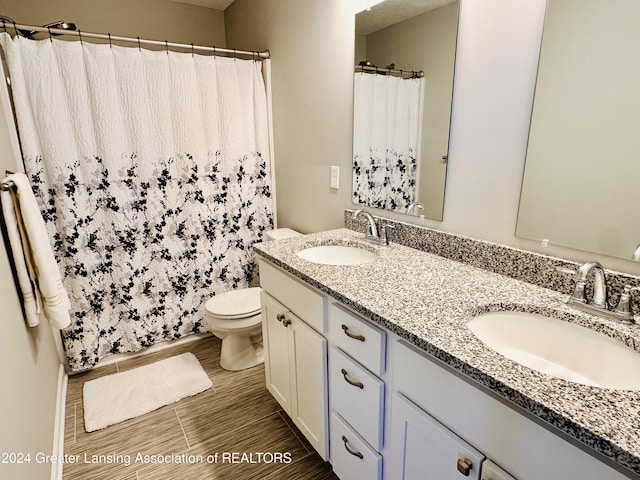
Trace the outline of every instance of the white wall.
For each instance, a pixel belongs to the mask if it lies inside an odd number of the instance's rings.
[[[450,147],[443,222],[423,220],[422,225],[580,261],[599,260],[608,268],[640,274],[640,267],[637,263],[556,246],[542,248],[538,243],[515,238],[515,230],[546,0],[462,0]],[[334,228],[342,224],[343,209],[351,207],[350,184],[353,88],[351,78],[354,39],[352,2],[340,0],[237,0],[224,12],[228,45],[272,50],[274,71],[273,84],[278,206],[280,224],[307,232]],[[328,189],[329,165],[341,165],[341,189],[338,193]],[[380,211],[380,215],[407,221],[407,216]]]

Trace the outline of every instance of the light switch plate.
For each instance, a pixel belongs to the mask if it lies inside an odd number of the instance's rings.
[[[339,188],[339,166],[331,166],[330,179],[330,188],[337,189]]]

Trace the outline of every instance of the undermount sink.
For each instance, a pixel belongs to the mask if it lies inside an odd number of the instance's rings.
[[[501,354],[525,366],[549,375],[577,383],[604,388],[624,390],[640,390],[640,354],[616,340],[606,335],[569,322],[533,313],[501,311],[481,314],[471,319],[468,323],[470,329],[484,344]]]
[[[304,259],[315,263],[329,265],[358,265],[373,262],[377,257],[376,253],[359,247],[346,245],[323,245],[306,248],[296,253],[298,256]]]

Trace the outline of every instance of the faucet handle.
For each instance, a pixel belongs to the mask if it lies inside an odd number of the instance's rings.
[[[585,304],[587,303],[585,289],[586,285],[585,281],[578,279],[578,271],[570,268],[560,266],[556,266],[555,270],[563,274],[572,275],[576,282],[574,289],[574,291],[569,298],[568,303],[580,303]]]
[[[572,275],[576,283],[573,292],[569,297],[568,304],[577,303],[587,303],[587,296],[584,290],[588,283],[578,278],[578,271],[570,268],[557,266],[555,271],[568,275]]]
[[[630,302],[632,292],[636,291],[640,291],[640,287],[632,287],[629,285],[625,285],[624,289],[620,296],[620,298],[614,312],[619,315],[621,319],[632,323],[634,322]]]
[[[393,229],[397,228],[396,227],[390,224],[383,224],[381,228],[381,231],[379,239],[379,245],[382,246],[388,246],[388,242],[387,231],[388,228]]]

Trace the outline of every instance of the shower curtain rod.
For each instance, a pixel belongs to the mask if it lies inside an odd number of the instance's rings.
[[[112,35],[86,32],[82,32],[79,30],[69,30],[12,23],[2,20],[2,26],[5,31],[13,27],[18,35],[18,30],[26,30],[34,32],[39,32],[62,35],[72,35],[81,39],[88,38],[106,40],[110,43],[114,41],[133,43],[139,46],[144,45],[151,45],[164,47],[168,50],[170,48],[176,48],[194,51],[206,52],[230,54],[234,56],[241,55],[249,57],[253,59],[267,59],[271,57],[269,51],[257,52],[224,48],[202,46],[191,44],[187,44],[164,41],[160,41]]]
[[[424,77],[424,72],[422,71],[398,70],[386,68],[381,68],[372,66],[356,65],[354,70],[357,72],[384,73],[388,73],[389,75],[394,76],[403,77],[403,75],[410,75],[406,78],[420,78]]]

